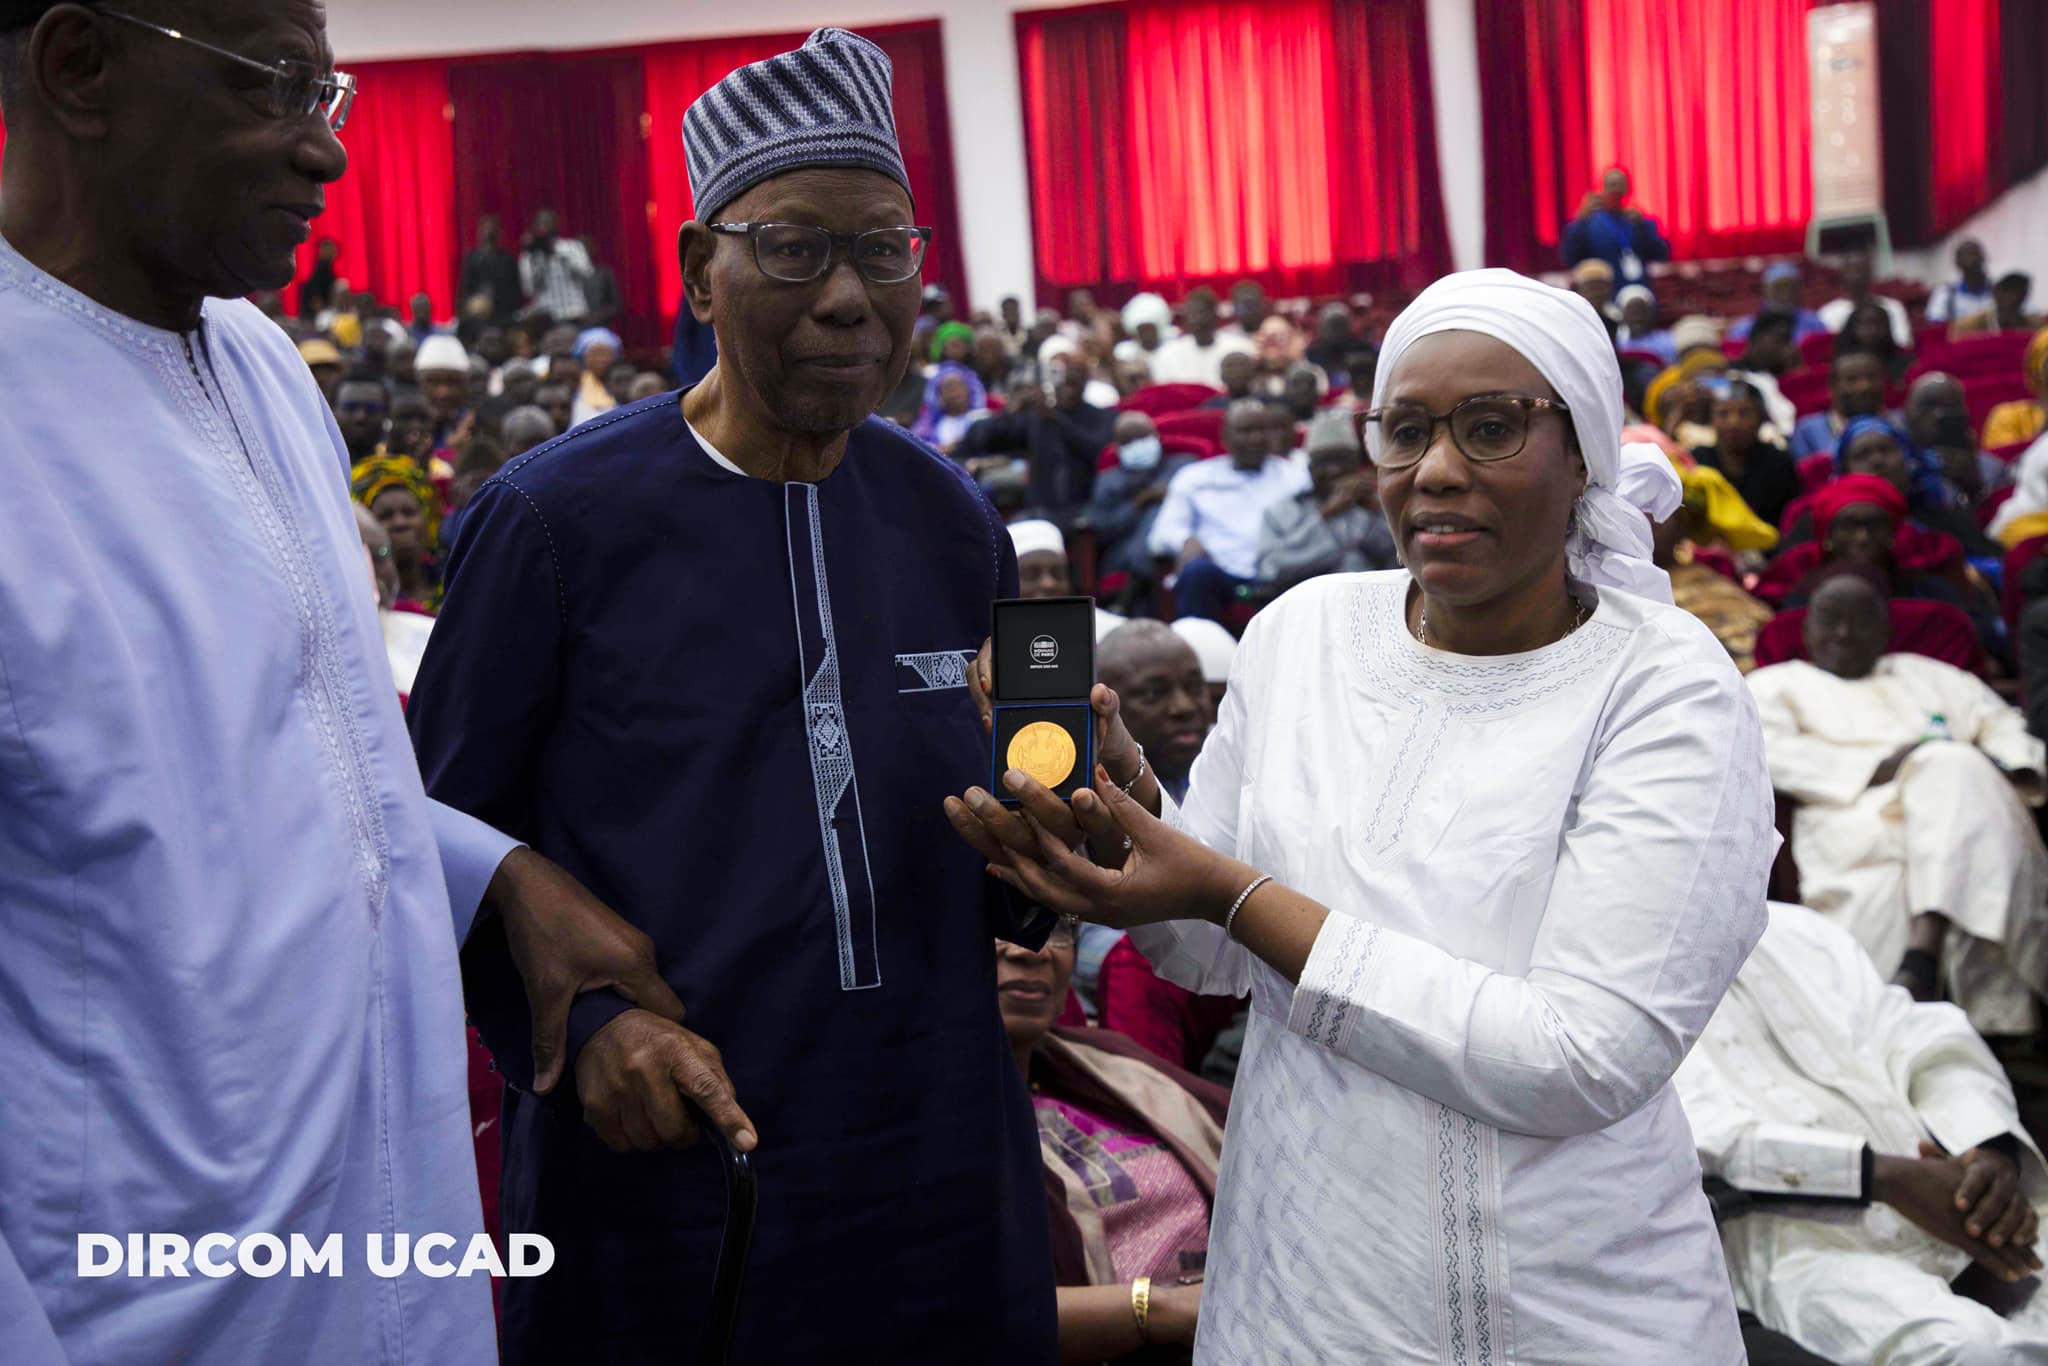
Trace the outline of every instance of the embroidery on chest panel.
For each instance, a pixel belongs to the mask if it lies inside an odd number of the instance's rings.
[[[786,488],[785,511],[800,676],[822,844],[834,914],[841,990],[858,990],[880,986],[875,899],[859,799],[852,740],[847,727],[825,561],[818,493],[813,485],[791,484]]]

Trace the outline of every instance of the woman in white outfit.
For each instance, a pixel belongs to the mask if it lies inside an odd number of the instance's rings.
[[[1508,271],[1451,275],[1423,292],[1388,331],[1365,432],[1406,570],[1319,578],[1287,594],[1252,621],[1184,806],[1163,801],[1106,688],[1096,690],[1104,766],[1068,809],[1021,773],[1004,777],[1028,817],[1007,814],[980,789],[948,802],[948,816],[1003,880],[1050,908],[1127,929],[1164,977],[1200,991],[1253,995],[1219,1184],[1196,1351],[1200,1363],[1613,1363],[1724,1366],[1744,1359],[1721,1250],[1671,1077],[1760,934],[1776,833],[1758,722],[1743,681],[1706,627],[1669,604],[1668,582],[1650,563],[1650,521],[1676,509],[1680,486],[1654,447],[1620,448],[1621,380],[1604,328],[1585,301]],[[1068,851],[1085,835],[1097,862]]]

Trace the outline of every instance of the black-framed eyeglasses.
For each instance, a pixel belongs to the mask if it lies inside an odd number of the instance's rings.
[[[1370,458],[1378,469],[1402,469],[1419,462],[1430,447],[1437,424],[1448,424],[1454,444],[1469,460],[1484,463],[1509,459],[1523,451],[1534,416],[1546,411],[1569,416],[1568,406],[1553,399],[1511,394],[1481,394],[1463,400],[1446,413],[1434,413],[1420,403],[1395,403],[1354,415],[1354,424],[1362,444],[1373,453],[1369,424],[1379,424],[1378,450]]]
[[[895,284],[911,280],[921,272],[933,232],[930,227],[900,226],[878,228],[856,234],[840,234],[809,225],[768,222],[709,223],[712,232],[752,238],[757,266],[770,278],[791,283],[808,283],[826,275],[837,251],[844,251],[861,275],[873,284]]]
[[[98,8],[95,12],[188,45],[269,77],[265,99],[265,116],[282,120],[321,115],[332,131],[338,133],[344,128],[357,93],[357,78],[344,72],[322,69],[306,62],[286,58],[269,64],[204,42],[177,30],[114,10]]]

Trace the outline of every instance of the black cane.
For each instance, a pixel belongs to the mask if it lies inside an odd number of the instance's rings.
[[[683,1098],[697,1128],[719,1147],[726,1185],[726,1212],[710,1308],[698,1360],[705,1366],[725,1366],[729,1362],[755,1226],[758,1195],[756,1177],[748,1154],[738,1152],[695,1101],[687,1096]]]

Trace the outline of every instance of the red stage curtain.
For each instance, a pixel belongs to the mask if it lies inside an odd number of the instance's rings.
[[[1676,257],[1727,256],[1798,248],[1810,213],[1810,141],[1804,0],[1499,0],[1479,7],[1482,99],[1489,171],[1488,258],[1523,269],[1555,268],[1562,228],[1605,167],[1619,164],[1630,170],[1636,204],[1660,219]]]
[[[806,35],[800,32],[699,40],[649,47],[641,53],[646,100],[649,197],[644,250],[651,260],[652,290],[666,327],[674,325],[683,283],[676,247],[679,230],[694,213],[681,134],[683,115],[699,95],[735,68],[801,45]],[[890,57],[893,67],[893,108],[918,222],[936,229],[924,279],[946,286],[963,314],[966,291],[939,25],[928,21],[860,30]]]
[[[425,291],[433,300],[437,317],[454,314],[458,247],[450,206],[458,168],[450,122],[448,64],[444,61],[430,60],[347,65],[359,78],[361,92],[341,138],[350,155],[345,178],[326,189],[327,211],[315,222],[313,237],[299,252],[299,280],[309,274],[316,242],[330,238],[342,244],[336,272],[356,289],[370,289],[382,302],[404,307],[414,293]],[[287,307],[296,309],[296,289],[286,291]]]
[[[1927,114],[1930,125],[1933,234],[1947,234],[2004,188],[2005,161],[2000,139],[2003,97],[2000,77],[2000,0],[1943,0],[1937,12],[1929,6],[1925,52],[1932,79]]]
[[[464,250],[474,243],[477,224],[488,213],[500,216],[505,249],[516,251],[533,214],[543,207],[557,210],[565,235],[589,239],[594,260],[614,270],[626,308],[615,326],[632,346],[653,346],[664,341],[656,305],[654,274],[646,245],[648,160],[644,150],[642,59],[637,52],[589,54],[548,54],[458,62],[448,72],[455,115],[456,171],[453,180],[454,217]]]
[[[1443,269],[1447,255],[1438,187],[1423,7],[1418,0],[1134,0],[1115,9],[1026,12],[1016,16],[1040,295],[1050,301],[1067,288],[1086,284],[1114,296],[1147,286],[1178,294],[1197,282],[1225,283],[1247,275],[1285,293],[1334,292],[1427,277]]]

